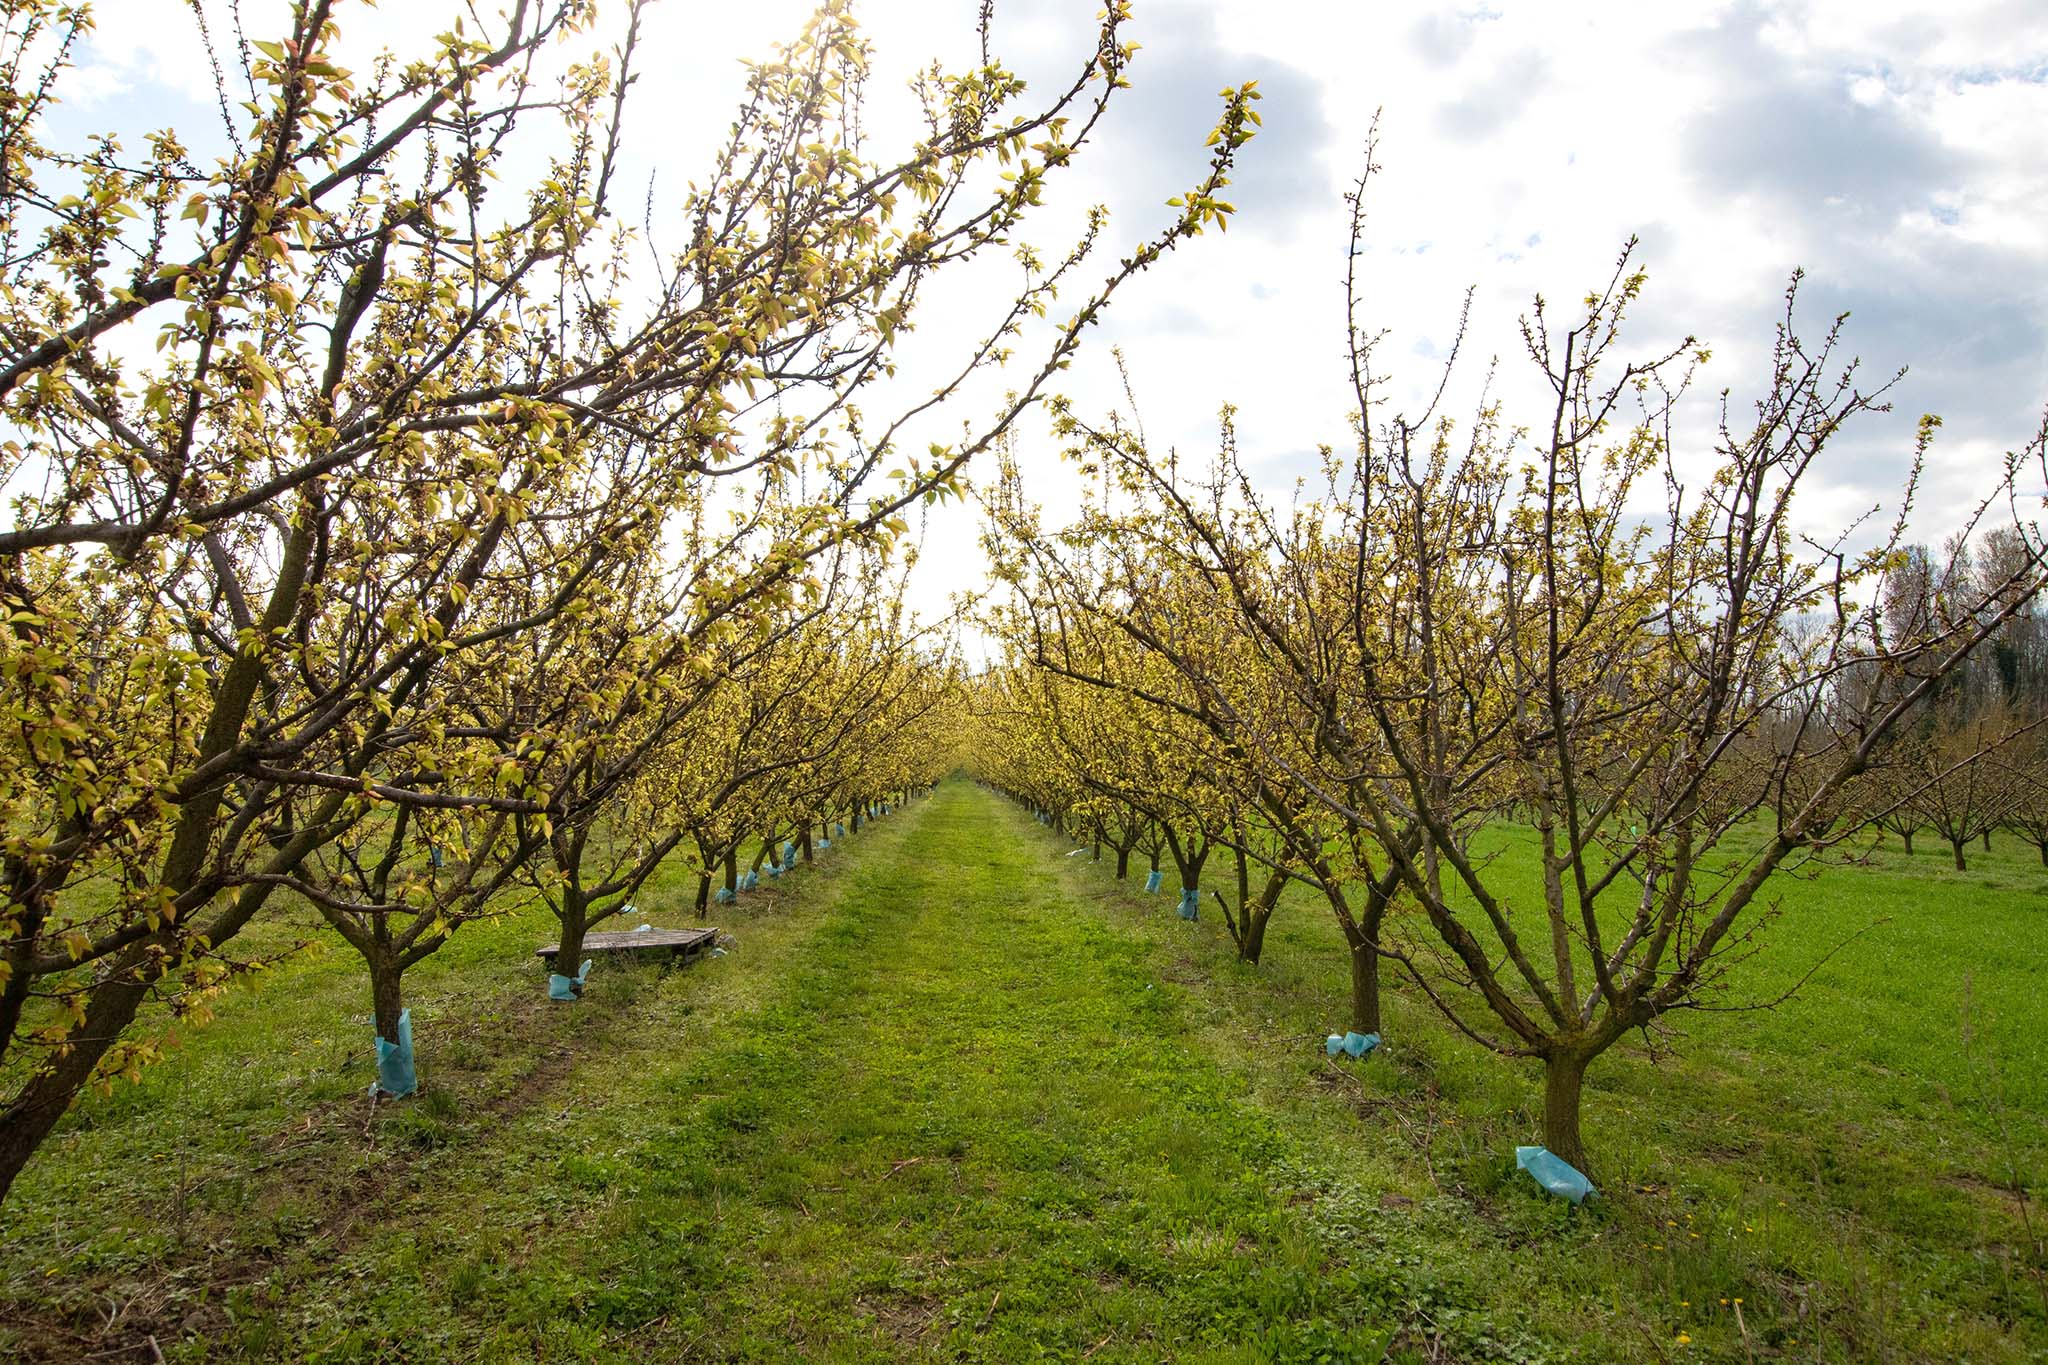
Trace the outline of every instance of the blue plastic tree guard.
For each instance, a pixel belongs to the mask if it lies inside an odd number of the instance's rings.
[[[846,825],[842,822],[835,823],[835,837],[844,837],[846,833]]]
[[[1539,1146],[1518,1146],[1516,1150],[1517,1164],[1547,1192],[1578,1205],[1597,1192],[1587,1176],[1546,1148]]]
[[[1158,870],[1153,870],[1148,875],[1144,888],[1147,893],[1155,893],[1162,889],[1163,881],[1163,873]]]
[[[713,898],[714,902],[722,905],[735,903],[736,897],[734,890],[721,886],[714,891]]]
[[[1192,922],[1198,920],[1199,900],[1199,891],[1195,888],[1184,887],[1181,892],[1177,912],[1181,919]]]
[[[1379,1034],[1350,1031],[1343,1034],[1331,1034],[1326,1039],[1326,1053],[1333,1058],[1341,1054],[1357,1059],[1364,1056],[1381,1045],[1382,1040]]]
[[[786,868],[795,866],[795,846],[793,842],[785,842],[782,847],[782,861]]]
[[[771,860],[766,866],[771,878],[779,878],[783,873],[783,869],[779,862]]]
[[[571,1001],[579,998],[586,981],[592,962],[586,959],[581,964],[578,974],[573,978],[551,973],[549,977],[549,999],[557,1001]]]
[[[417,1091],[417,1082],[412,1033],[408,1009],[401,1012],[396,1028],[397,1041],[388,1041],[379,1035],[375,1040],[378,1075],[372,1092],[394,1100],[406,1097]]]

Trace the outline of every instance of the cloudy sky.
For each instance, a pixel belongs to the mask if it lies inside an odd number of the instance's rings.
[[[1241,443],[1276,489],[1304,471],[1317,443],[1345,440],[1343,345],[1344,189],[1360,170],[1366,128],[1379,110],[1381,143],[1365,269],[1371,322],[1390,329],[1396,406],[1431,386],[1466,287],[1476,287],[1468,381],[1497,353],[1516,397],[1517,319],[1537,291],[1566,303],[1602,282],[1631,234],[1652,282],[1632,336],[1642,355],[1694,333],[1714,348],[1705,387],[1753,395],[1791,270],[1808,272],[1801,313],[1814,333],[1847,309],[1849,346],[1874,378],[1907,365],[1892,416],[1873,418],[1841,445],[1803,508],[1819,528],[1895,495],[1918,413],[1939,412],[1947,423],[1916,522],[1938,536],[2038,423],[2048,385],[2048,8],[2036,0],[1915,6],[1879,0],[1767,4],[1515,3],[1470,7],[1347,0],[1136,0],[1133,83],[1033,234],[1052,247],[1088,203],[1108,204],[1118,248],[1166,222],[1164,200],[1198,178],[1220,86],[1258,79],[1266,130],[1243,152],[1230,233],[1196,240],[1122,296],[1067,388],[1087,412],[1118,401],[1108,344],[1125,348],[1150,437],[1196,456],[1211,448],[1219,403],[1238,405]],[[715,5],[667,0],[649,22],[629,136],[636,177],[652,176],[657,205],[680,193],[729,119],[743,55],[759,55],[808,10],[802,0]],[[66,117],[80,126],[217,123],[210,83],[179,2],[99,0],[100,32],[86,52]],[[957,66],[973,59],[975,0],[871,0],[858,9],[880,52],[875,130],[908,135],[902,77],[933,57]],[[1069,78],[1093,47],[1095,0],[997,0],[996,52],[1045,91]],[[388,0],[380,11],[341,7],[350,46],[404,45],[447,25],[455,4]],[[971,512],[932,524],[920,595],[932,601],[979,576]],[[1023,451],[1041,498],[1056,510],[1071,491],[1040,424],[1032,426]],[[993,277],[954,296],[918,339],[936,353],[955,339],[947,328],[1004,285]],[[276,4],[244,3],[252,31]],[[1703,456],[1713,433],[1701,426],[1690,441]]]

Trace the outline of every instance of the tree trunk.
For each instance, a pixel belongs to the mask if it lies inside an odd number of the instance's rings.
[[[0,1116],[0,1203],[4,1201],[15,1179],[90,1080],[97,1064],[147,996],[150,983],[133,977],[149,969],[141,950],[131,948],[118,965],[126,977],[107,980],[92,991],[84,1024],[73,1032],[78,1041],[59,1054],[18,1093],[14,1102]]]
[[[557,954],[553,958],[551,973],[573,979],[578,973],[586,928],[580,921],[572,928],[568,923],[564,923]]]
[[[1905,854],[1909,857],[1913,855],[1913,831],[1909,830],[1904,830],[1901,835]]]
[[[1954,866],[1957,871],[1967,871],[1965,856],[1965,840],[1951,837],[1950,842],[1952,847]]]
[[[2048,868],[2048,841],[2043,841],[2038,844],[2038,849],[2043,866]]]
[[[98,1063],[132,1021],[168,959],[157,950],[174,938],[167,924],[148,939],[127,949],[111,962],[92,991],[81,1026],[71,1032],[69,1045],[24,1084],[0,1116],[0,1203],[4,1203],[13,1181],[92,1077]],[[220,781],[189,798],[181,809],[157,882],[173,901],[196,884],[215,832],[214,819],[228,788]],[[225,754],[239,739],[265,665],[264,650],[242,650],[215,684],[212,707],[193,766]],[[259,624],[263,635],[283,631],[295,616],[316,542],[317,505],[302,493],[299,517],[285,543],[279,572]],[[216,921],[221,931],[208,940],[216,947],[242,928],[269,893],[246,887],[234,910]],[[279,856],[282,871],[293,870],[317,840],[300,833]]]
[[[1988,828],[1982,832],[1982,842],[1983,850],[1988,853],[1992,851],[1992,831]]]
[[[707,871],[700,875],[695,897],[695,909],[699,919],[707,916],[712,886],[711,874]]]
[[[1253,900],[1240,897],[1241,923],[1238,939],[1238,954],[1241,960],[1256,965],[1260,960],[1265,932],[1279,897],[1285,889],[1287,878],[1279,871],[1270,872],[1257,898]],[[1240,888],[1245,887],[1247,869],[1240,865]]]
[[[395,1044],[398,1040],[399,1017],[403,1011],[402,994],[402,967],[395,962],[383,963],[372,961],[369,965],[372,989],[374,1026],[378,1037]]]
[[[1245,909],[1241,917],[1242,922],[1237,946],[1239,959],[1254,966],[1259,962],[1263,947],[1263,939],[1271,910],[1253,906]]]
[[[13,1182],[92,1077],[97,1065],[118,1039],[176,957],[161,950],[171,941],[172,925],[166,924],[150,941],[128,947],[108,964],[87,1000],[82,1024],[69,1035],[66,1047],[22,1085],[0,1114],[0,1205],[4,1205]],[[245,885],[225,910],[198,929],[199,936],[211,944],[220,945],[241,931],[267,905],[275,883]],[[320,830],[337,815],[342,799],[337,795],[322,803],[316,815],[270,863],[270,872],[294,871],[320,841]]]
[[[1590,1176],[1580,1129],[1582,1087],[1588,1059],[1575,1052],[1556,1052],[1545,1059],[1544,1107],[1542,1120],[1543,1144],[1549,1151]]]
[[[861,827],[862,807],[861,803],[855,803],[851,809],[849,829],[853,833],[858,833]]]
[[[798,841],[803,863],[811,863],[814,859],[812,832],[811,824],[807,820],[801,827]]]
[[[1199,905],[1200,877],[1212,848],[1204,846],[1199,853],[1191,852],[1184,853],[1176,843],[1173,847],[1174,860],[1180,876],[1180,906]]]
[[[1350,940],[1351,970],[1351,1030],[1363,1034],[1379,1034],[1382,1030],[1379,973],[1379,956],[1371,940],[1363,936]]]
[[[1128,865],[1131,849],[1126,846],[1116,848],[1115,878],[1120,881],[1127,879],[1128,873]],[[2048,863],[2048,843],[2044,843],[2043,848],[2044,863]]]
[[[736,897],[738,887],[737,849],[727,849],[724,860],[724,888]]]
[[[558,950],[551,969],[553,974],[574,978],[578,973],[583,942],[588,931],[587,905],[578,889],[572,885],[564,887],[558,902],[557,915],[561,923],[561,934]]]

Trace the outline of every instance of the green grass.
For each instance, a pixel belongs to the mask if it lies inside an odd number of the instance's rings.
[[[1524,1222],[1511,1148],[1537,1139],[1538,1075],[1533,1065],[1492,1057],[1457,1036],[1411,987],[1389,995],[1386,1064],[1363,1067],[1349,1098],[1363,1150],[1349,1169],[1362,1181],[1456,1200],[1468,1242],[1502,1231],[1514,1254],[1486,1261],[1503,1300],[1526,1302],[1548,1335],[1593,1358],[2034,1359],[2048,1352],[2048,1288],[2038,1235],[2048,1229],[2037,1206],[2048,1156],[2048,883],[2034,851],[2008,840],[1958,874],[1946,849],[1874,853],[1865,865],[1781,880],[1761,953],[1739,969],[1721,1011],[1676,1015],[1654,1056],[1635,1042],[1597,1062],[1587,1089],[1586,1129],[1606,1199],[1597,1244],[1552,1239]],[[1303,1104],[1322,1063],[1298,1059],[1307,1036],[1341,1026],[1347,967],[1336,928],[1317,900],[1292,890],[1269,931],[1265,965],[1253,971],[1227,962],[1220,924],[1183,934],[1161,910],[1138,927],[1207,980],[1206,1017],[1222,1056],[1234,1037],[1261,1099],[1340,1141],[1327,1105]],[[1499,829],[1488,837],[1509,892],[1525,909],[1540,904],[1529,832]],[[1777,997],[1812,973],[1796,996],[1775,1010],[1740,1009]]]
[[[1778,1011],[1687,1016],[1670,1056],[1618,1050],[1594,1069],[1586,1119],[1605,1199],[1577,1212],[1542,1195],[1513,1169],[1512,1146],[1534,1138],[1535,1073],[1462,1043],[1408,990],[1391,993],[1387,1048],[1360,1066],[1328,1063],[1319,1039],[1342,1018],[1344,960],[1327,914],[1292,892],[1275,919],[1263,967],[1238,966],[1211,915],[1189,927],[985,791],[954,782],[716,917],[738,937],[732,955],[681,971],[599,966],[585,1002],[549,1008],[531,951],[552,924],[542,911],[471,927],[409,978],[426,1092],[407,1104],[369,1108],[368,991],[345,949],[293,960],[225,1002],[219,1019],[136,1085],[85,1102],[0,1213],[0,1354],[67,1358],[155,1341],[168,1359],[880,1359],[1303,1360],[1394,1359],[2028,1359],[2048,1349],[2040,1262],[2009,1187],[2015,1170],[2035,1194],[2048,1147],[2043,872],[2004,848],[1966,876],[1945,870],[1946,851],[1788,883],[1769,949],[1740,978],[1749,996],[1773,995],[1862,928]],[[695,886],[678,871],[641,898],[659,923],[679,922]],[[1966,979],[1975,1038],[1960,1042]]]

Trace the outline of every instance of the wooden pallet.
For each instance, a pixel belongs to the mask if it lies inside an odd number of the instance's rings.
[[[589,933],[584,939],[583,952],[587,954],[660,950],[667,950],[677,961],[688,962],[708,951],[715,943],[719,931],[715,926],[684,929],[653,929],[641,931]],[[535,953],[552,967],[560,948],[559,942],[539,947]]]

